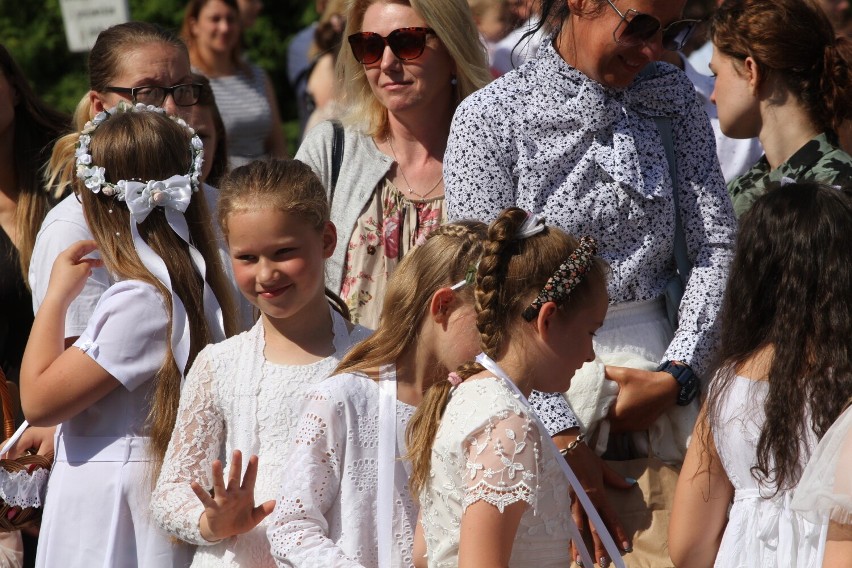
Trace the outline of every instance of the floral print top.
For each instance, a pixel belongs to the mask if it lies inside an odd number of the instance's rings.
[[[381,182],[356,223],[347,249],[341,295],[350,310],[352,321],[373,329],[377,327],[388,279],[405,254],[446,220],[445,200],[443,196],[421,201],[410,200],[385,177]]]

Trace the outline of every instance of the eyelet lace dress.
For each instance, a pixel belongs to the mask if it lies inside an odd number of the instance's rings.
[[[457,566],[461,518],[468,505],[484,500],[502,512],[508,506],[521,501],[528,505],[516,534],[509,566],[514,567],[530,567],[567,566],[570,562],[570,502],[567,482],[554,456],[543,450],[542,435],[533,418],[533,410],[523,403],[498,378],[488,377],[462,383],[452,392],[433,445],[430,475],[421,497],[422,523],[427,545],[428,564],[431,568]]]
[[[725,402],[720,410],[719,425],[712,433],[722,465],[735,490],[734,499],[715,564],[718,568],[799,568],[820,566],[817,556],[820,540],[820,526],[810,522],[791,508],[793,490],[775,492],[773,487],[760,486],[750,471],[756,463],[756,450],[761,429],[765,420],[764,401],[768,391],[768,383],[737,376],[726,393]],[[816,445],[816,438],[808,428],[808,438],[800,443],[803,456],[809,456]]]
[[[281,486],[277,496],[278,501],[268,533],[272,551],[280,566],[339,568],[378,567],[377,502],[378,467],[389,467],[379,464],[379,387],[377,382],[361,374],[347,374],[330,377],[308,394],[290,454],[289,467],[280,471]],[[397,458],[394,475],[393,534],[392,567],[407,568],[412,566],[413,534],[417,519],[417,508],[409,492],[410,462]],[[397,441],[397,457],[406,455],[405,430],[415,408],[398,401],[396,405]]]
[[[198,523],[204,507],[189,487],[192,480],[204,487],[211,487],[212,462],[218,458],[225,464],[224,475],[227,480],[232,450],[238,449],[243,453],[245,465],[249,456],[255,454],[260,457],[255,492],[255,504],[277,498],[281,472],[289,470],[288,450],[291,436],[295,431],[304,394],[310,387],[325,379],[352,345],[367,336],[367,329],[356,326],[350,334],[343,318],[331,309],[333,322],[335,354],[309,365],[280,365],[267,362],[263,355],[265,343],[262,319],[249,331],[204,349],[196,358],[183,389],[176,424],[152,501],[152,515],[164,529],[181,540],[199,545],[193,560],[193,567],[275,567],[266,536],[268,517],[250,532],[214,543],[207,542],[200,534]]]

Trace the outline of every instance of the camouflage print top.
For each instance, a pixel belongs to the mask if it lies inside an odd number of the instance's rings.
[[[770,166],[765,155],[749,170],[728,184],[728,190],[737,218],[741,217],[772,183],[781,181],[784,176],[800,182],[816,181],[839,186],[852,185],[852,157],[838,147],[836,139],[831,133],[822,133],[808,142],[786,161],[770,172]]]

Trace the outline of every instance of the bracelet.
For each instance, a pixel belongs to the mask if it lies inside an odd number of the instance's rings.
[[[568,453],[575,449],[578,445],[585,442],[585,433],[580,433],[575,440],[570,443],[564,448],[559,450],[560,454],[564,457],[567,457]]]

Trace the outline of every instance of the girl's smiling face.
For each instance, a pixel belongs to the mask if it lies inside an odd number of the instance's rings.
[[[234,212],[227,217],[228,244],[236,282],[243,295],[267,317],[283,319],[296,315],[319,297],[323,297],[325,288],[324,271],[324,261],[333,253],[336,242],[336,232],[333,224],[327,222],[320,230],[297,215],[271,208],[257,208]]]

